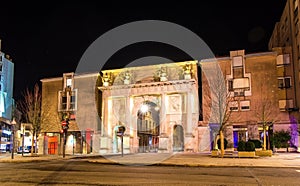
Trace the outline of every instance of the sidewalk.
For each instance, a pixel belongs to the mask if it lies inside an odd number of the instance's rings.
[[[223,158],[219,158],[211,157],[209,152],[202,153],[175,153],[171,154],[167,153],[149,153],[127,154],[108,155],[104,156],[92,154],[88,155],[66,155],[64,159],[62,156],[51,155],[43,156],[45,155],[33,156],[33,157],[28,154],[23,157],[19,154],[15,154],[13,159],[11,159],[11,154],[0,155],[0,162],[32,162],[36,161],[57,160],[81,159],[87,161],[95,163],[108,164],[113,164],[134,165],[132,166],[141,165],[149,165],[172,166],[199,166],[206,167],[217,166],[221,167],[225,166],[244,167],[289,167],[300,168],[300,153],[276,153],[271,157],[245,158],[239,158],[236,156],[228,156]]]

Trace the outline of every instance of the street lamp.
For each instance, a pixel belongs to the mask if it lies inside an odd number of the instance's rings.
[[[15,139],[14,141],[15,135],[15,130],[14,126],[17,124],[15,120],[15,119],[14,117],[11,123],[12,131],[12,146],[11,159],[14,159],[14,151]]]

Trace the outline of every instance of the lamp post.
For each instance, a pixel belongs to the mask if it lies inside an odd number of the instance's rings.
[[[11,159],[14,159],[14,152],[15,138],[14,140],[15,136],[15,128],[14,127],[16,124],[15,118],[14,117],[11,123],[12,131],[12,146]]]

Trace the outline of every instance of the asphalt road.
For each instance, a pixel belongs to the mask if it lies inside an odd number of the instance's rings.
[[[300,185],[300,171],[295,168],[275,168],[233,167],[193,167],[171,166],[137,166],[115,165],[108,165],[96,163],[92,163],[79,159],[72,159],[68,160],[57,160],[36,162],[16,163],[0,163],[0,185],[20,185],[24,186],[31,185],[115,185],[213,185],[215,186],[236,185]]]

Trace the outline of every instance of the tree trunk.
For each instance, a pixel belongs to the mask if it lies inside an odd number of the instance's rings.
[[[33,132],[32,137],[31,150],[31,156],[33,156],[34,148],[34,140],[35,132]]]
[[[221,154],[222,159],[223,158],[225,153],[224,146],[224,137],[222,129],[220,132],[220,140]]]
[[[263,150],[266,150],[266,127],[264,124],[263,129]]]
[[[214,149],[218,149],[218,145],[217,142],[219,137],[220,136],[216,134],[214,139],[213,148]]]

